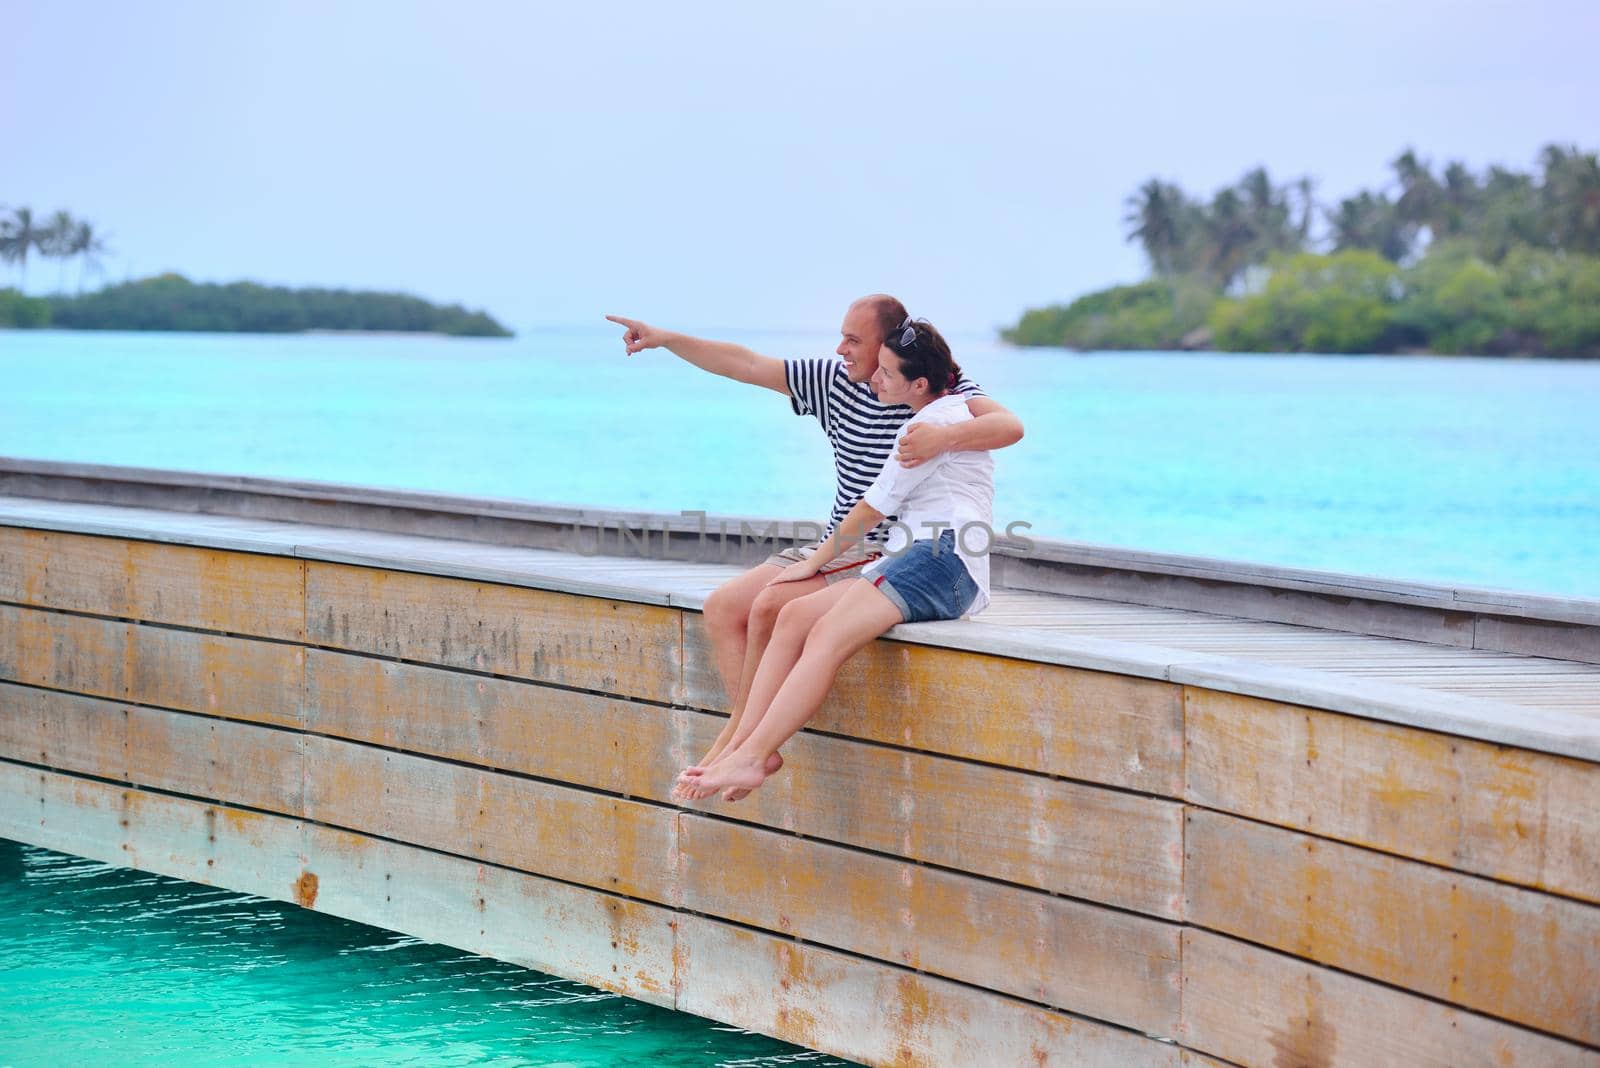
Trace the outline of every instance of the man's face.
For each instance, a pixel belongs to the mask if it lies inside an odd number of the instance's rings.
[[[876,318],[868,306],[853,305],[846,314],[841,326],[841,341],[835,352],[843,359],[848,377],[852,382],[867,382],[878,368],[878,353],[882,340]]]

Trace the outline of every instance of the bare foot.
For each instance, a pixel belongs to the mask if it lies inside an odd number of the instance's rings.
[[[680,773],[671,792],[671,797],[682,800],[696,800],[709,794],[694,795],[688,792],[688,787],[696,781],[710,768],[714,763],[690,766]],[[770,776],[783,767],[784,760],[780,752],[775,752],[767,758],[764,767],[766,774]],[[729,800],[736,800],[739,798],[729,798]]]
[[[685,775],[692,777],[683,787],[691,800],[700,800],[720,791],[735,788],[755,789],[768,777],[764,761],[734,753],[726,756],[710,767],[686,769]]]
[[[729,802],[736,802],[747,796],[751,792],[750,788],[738,787],[723,791],[722,800]],[[780,754],[775,753],[768,760],[765,768],[768,778],[782,768],[784,762]]]

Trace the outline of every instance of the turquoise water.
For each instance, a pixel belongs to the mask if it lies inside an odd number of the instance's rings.
[[[101,1065],[202,1068],[272,1065],[559,1066],[563,1068],[843,1065],[847,1062],[542,974],[260,898],[100,864],[0,839],[0,1067]]]
[[[983,339],[957,339],[958,359],[1028,426],[1025,442],[997,455],[996,520],[1030,522],[1036,534],[1098,543],[1431,581],[1600,597],[1600,363],[1464,358],[1098,354],[1009,349]],[[648,510],[824,517],[831,499],[830,458],[813,420],[795,418],[779,395],[708,376],[659,351],[629,359],[603,322],[596,329],[539,333],[501,342],[415,337],[178,335],[0,332],[0,455],[306,478]],[[834,340],[822,330],[816,336],[746,335],[734,338],[779,356],[824,354]]]

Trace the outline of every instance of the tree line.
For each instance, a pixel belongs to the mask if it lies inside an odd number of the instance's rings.
[[[1326,205],[1316,202],[1310,178],[1277,183],[1260,166],[1204,201],[1161,179],[1149,180],[1125,200],[1126,237],[1141,247],[1151,268],[1148,281],[1093,293],[1068,304],[1030,310],[1003,336],[1016,343],[1093,349],[1209,347],[1241,351],[1437,352],[1503,354],[1600,355],[1600,160],[1576,148],[1552,145],[1543,150],[1532,173],[1492,166],[1480,174],[1453,160],[1437,171],[1409,149],[1391,162],[1392,183]]]
[[[328,330],[423,332],[460,336],[509,337],[512,333],[488,314],[454,305],[439,306],[407,294],[310,288],[295,289],[242,282],[221,285],[196,283],[174,273],[106,286],[89,294],[28,297],[21,288],[0,288],[0,327],[281,333]],[[29,255],[68,261],[77,257],[83,267],[98,271],[100,257],[107,253],[104,237],[89,223],[61,210],[40,222],[28,208],[10,208],[0,218],[0,260],[17,267],[24,284]]]

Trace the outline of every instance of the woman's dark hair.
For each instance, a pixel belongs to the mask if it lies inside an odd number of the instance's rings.
[[[900,358],[902,375],[910,382],[922,377],[928,380],[932,396],[936,397],[952,390],[962,374],[953,358],[950,346],[933,325],[922,319],[913,320],[908,317],[890,332],[883,343]]]

